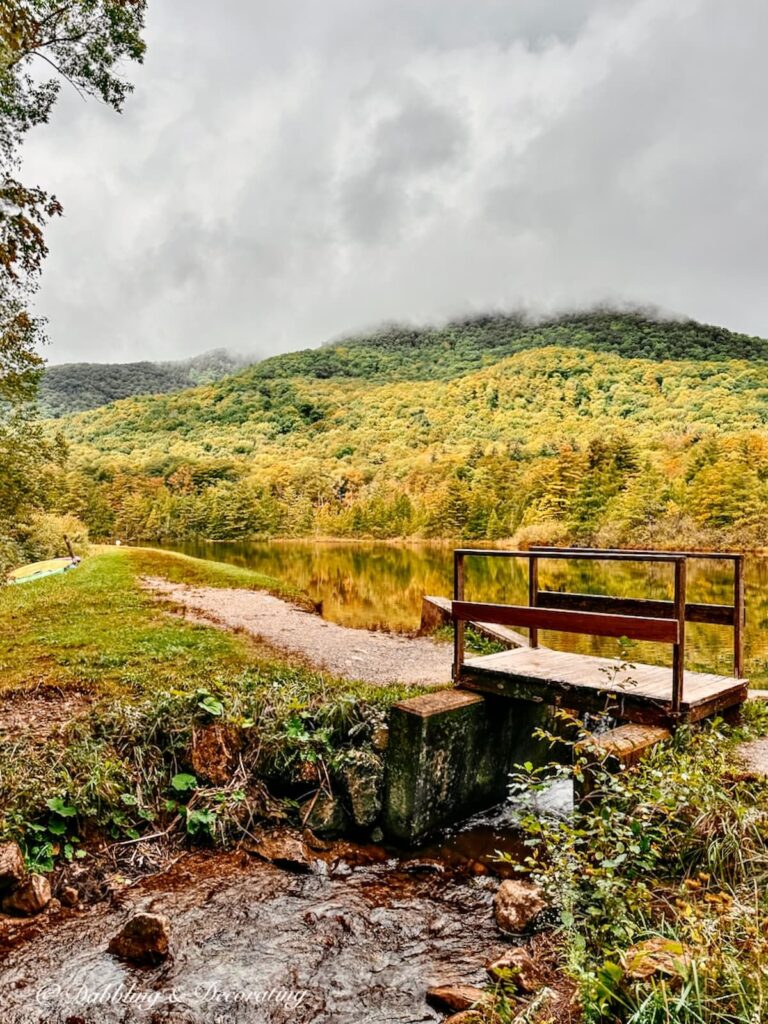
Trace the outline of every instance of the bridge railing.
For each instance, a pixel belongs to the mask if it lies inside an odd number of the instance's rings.
[[[742,554],[537,547],[526,551],[508,551],[497,549],[457,549],[454,553],[454,590],[452,608],[454,623],[454,679],[459,681],[464,660],[466,621],[476,621],[528,628],[530,645],[537,648],[539,629],[546,629],[587,635],[617,637],[670,644],[673,649],[671,711],[678,714],[683,700],[686,620],[732,626],[734,630],[734,676],[741,677],[743,672],[744,583]],[[672,601],[649,600],[541,590],[538,581],[539,562],[543,559],[668,563],[674,567],[674,588]],[[528,606],[465,601],[465,560],[469,557],[525,559],[528,565]],[[689,603],[686,599],[687,561],[693,558],[730,560],[734,565],[734,605]]]

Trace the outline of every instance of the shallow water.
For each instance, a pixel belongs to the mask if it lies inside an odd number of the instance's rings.
[[[187,542],[169,547],[189,554],[245,566],[289,582],[322,602],[324,618],[347,626],[411,631],[419,626],[422,597],[426,594],[450,596],[452,584],[452,545],[419,543],[403,545],[375,542],[278,542]],[[672,567],[665,565],[541,561],[540,570],[541,588],[652,598],[672,598]],[[768,558],[753,556],[746,561],[747,622],[745,644],[747,674],[757,686],[768,680]],[[527,603],[527,567],[521,559],[468,559],[466,588],[468,599]],[[732,629],[693,623],[686,626],[687,667],[729,675],[732,671]],[[691,562],[688,573],[688,600],[710,603],[732,602],[732,575],[727,563]],[[613,657],[620,653],[616,640],[541,632],[542,642],[554,648]],[[669,665],[670,649],[663,645],[637,644],[627,659]]]
[[[485,961],[506,946],[492,919],[492,897],[499,880],[476,872],[480,860],[492,867],[496,847],[515,852],[503,812],[415,854],[396,856],[378,847],[358,848],[344,844],[316,861],[311,874],[297,875],[241,854],[190,856],[164,876],[138,886],[121,906],[98,906],[87,912],[68,912],[36,938],[12,951],[2,970],[0,1017],[4,1024],[265,1024],[374,1024],[437,1021],[443,1018],[424,1001],[427,987],[454,982],[483,984]],[[108,941],[129,914],[137,909],[165,913],[172,922],[172,958],[159,968],[134,968],[105,953]]]

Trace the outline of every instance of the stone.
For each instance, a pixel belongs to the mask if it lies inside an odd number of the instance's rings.
[[[435,986],[427,990],[427,1001],[436,1008],[457,1011],[465,1011],[488,1000],[488,994],[483,990],[473,986],[456,984],[458,985]]]
[[[692,958],[690,949],[678,941],[657,936],[638,943],[625,951],[622,956],[622,962],[627,975],[634,979],[643,980],[659,974],[669,976],[680,976],[685,974],[690,966]]]
[[[215,785],[224,785],[229,782],[237,765],[241,742],[239,732],[233,727],[215,723],[194,729],[190,755],[191,766],[198,778]]]
[[[76,906],[79,902],[80,897],[77,889],[73,886],[63,886],[58,893],[58,897],[62,905],[70,908]]]
[[[431,874],[441,874],[445,873],[445,865],[441,862],[432,858],[421,858],[402,861],[400,866],[402,870],[414,874],[422,874],[426,875]]]
[[[257,841],[248,844],[246,850],[280,867],[299,872],[309,872],[311,868],[311,860],[308,848],[305,842],[297,836],[287,831],[272,831],[257,837]]]
[[[37,874],[32,874],[7,895],[2,902],[2,909],[5,913],[26,916],[33,916],[43,911],[51,901],[51,886],[47,877]]]
[[[17,886],[25,879],[27,872],[23,855],[19,845],[13,841],[0,844],[0,892],[5,892]]]
[[[502,882],[494,898],[494,914],[497,925],[504,932],[512,934],[521,934],[531,927],[541,912],[548,906],[540,888],[533,884],[522,880],[509,879]]]
[[[354,824],[360,828],[369,828],[375,824],[381,812],[384,769],[378,758],[372,757],[356,763],[347,764],[342,772],[342,781]]]
[[[389,730],[386,725],[382,724],[373,729],[371,737],[371,744],[374,750],[381,753],[387,750],[389,742]]]
[[[511,982],[521,992],[527,994],[533,994],[543,987],[544,979],[541,971],[526,949],[522,947],[515,947],[496,959],[486,964],[486,970],[491,980],[496,981],[502,980]]]
[[[166,959],[169,954],[170,938],[170,923],[164,915],[140,912],[131,916],[118,933],[113,937],[108,946],[108,952],[120,959],[130,961],[137,964],[156,965]]]
[[[348,819],[341,800],[338,796],[321,791],[318,795],[302,806],[302,818],[304,825],[320,836],[336,836],[341,835],[348,829]]]

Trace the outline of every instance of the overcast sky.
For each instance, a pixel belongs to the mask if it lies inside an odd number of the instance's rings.
[[[438,321],[453,315],[526,306],[536,311],[608,302],[652,303],[666,310],[768,337],[768,59],[767,0],[316,0],[150,0],[146,64],[129,72],[137,88],[122,117],[64,88],[51,125],[34,130],[26,146],[26,180],[54,191],[65,205],[65,218],[49,231],[50,250],[38,307],[50,318],[50,361],[178,358],[218,346],[261,355],[304,347],[387,320]]]

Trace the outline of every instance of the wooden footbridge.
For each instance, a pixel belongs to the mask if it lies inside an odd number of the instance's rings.
[[[563,706],[580,710],[609,710],[617,719],[629,722],[668,726],[687,721],[694,722],[742,704],[747,697],[748,683],[743,677],[744,575],[741,554],[570,548],[534,548],[524,552],[492,549],[460,549],[454,552],[454,592],[451,610],[454,624],[454,681],[460,689]],[[674,597],[670,601],[541,590],[537,579],[541,560],[577,560],[668,564],[674,569]],[[653,642],[672,646],[671,667],[626,664],[614,659],[558,651],[540,646],[538,631],[543,630]],[[470,558],[514,558],[526,560],[528,567],[528,605],[508,605],[465,600],[465,561]],[[732,627],[733,633],[733,677],[685,670],[686,621]],[[733,566],[733,601],[729,604],[689,603],[686,598],[687,563],[692,559],[725,560]],[[465,658],[465,626],[468,621],[528,628],[529,646],[480,657]]]

